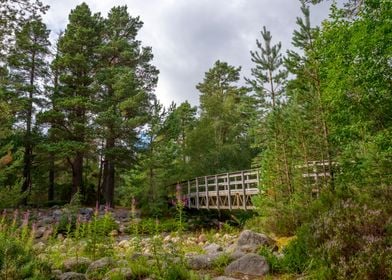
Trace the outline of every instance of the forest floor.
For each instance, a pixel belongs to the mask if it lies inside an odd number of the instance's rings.
[[[55,207],[50,209],[31,209],[27,212],[19,213],[15,210],[9,210],[3,213],[0,227],[12,237],[16,237],[20,240],[26,239],[25,244],[31,244],[31,252],[38,261],[47,265],[47,271],[37,272],[51,279],[156,279],[213,279],[222,280],[245,279],[296,279],[292,276],[271,275],[268,261],[258,253],[262,246],[275,247],[276,254],[280,255],[279,243],[263,234],[248,230],[243,230],[224,224],[222,226],[206,230],[188,231],[182,222],[172,219],[161,220],[135,218],[131,210],[122,208],[114,210],[101,208],[97,211],[91,208],[63,208]],[[12,275],[12,269],[6,273]],[[19,220],[15,222],[15,216]]]

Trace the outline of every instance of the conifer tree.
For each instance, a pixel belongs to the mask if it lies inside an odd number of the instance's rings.
[[[46,112],[42,115],[42,119],[51,124],[53,131],[61,140],[56,143],[61,154],[67,160],[72,172],[72,184],[71,195],[79,192],[84,193],[84,187],[83,180],[85,155],[91,148],[94,136],[92,126],[93,109],[95,108],[96,92],[95,81],[94,76],[98,68],[97,53],[97,49],[101,43],[101,34],[102,20],[99,14],[92,14],[87,4],[83,3],[72,10],[69,16],[69,22],[63,36],[59,39],[58,46],[59,53],[52,65],[59,73],[58,93],[53,96],[55,105],[50,111]]]
[[[296,75],[296,79],[292,80],[289,84],[288,88],[291,96],[300,104],[299,108],[303,108],[302,117],[300,124],[304,125],[303,131],[301,136],[304,146],[304,154],[308,160],[315,160],[323,162],[323,167],[324,177],[327,178],[327,174],[331,169],[331,179],[330,183],[333,183],[333,174],[332,170],[333,154],[333,148],[330,142],[329,129],[327,121],[327,109],[323,101],[323,95],[324,95],[321,75],[319,54],[315,44],[319,32],[318,28],[312,28],[310,22],[310,14],[309,7],[302,1],[301,9],[303,17],[297,17],[297,25],[299,29],[294,31],[292,44],[303,52],[303,56],[294,51],[289,51],[285,63],[290,72]]]
[[[257,161],[262,160],[265,166],[264,170],[270,175],[264,175],[270,178],[269,187],[287,187],[289,193],[292,193],[291,168],[288,158],[287,136],[283,129],[285,120],[282,113],[282,104],[286,102],[285,87],[287,72],[283,64],[283,58],[281,52],[281,44],[280,42],[275,45],[272,44],[272,35],[264,26],[261,34],[263,41],[256,40],[257,51],[251,51],[251,59],[255,66],[251,70],[252,78],[246,78],[247,83],[250,84],[253,90],[259,113],[259,134],[257,146],[264,150],[262,156],[256,158]]]
[[[281,43],[274,45],[272,45],[272,35],[264,26],[261,34],[263,41],[256,40],[257,51],[250,51],[252,63],[255,63],[255,67],[251,69],[252,78],[245,78],[248,84],[250,84],[256,96],[255,97],[262,112],[273,110],[284,100],[283,92],[283,85],[287,76],[287,72],[283,66],[283,60],[281,52]]]
[[[237,170],[249,167],[251,154],[248,144],[247,132],[250,121],[249,115],[251,110],[248,93],[248,89],[239,85],[240,73],[241,68],[232,66],[225,62],[216,61],[213,67],[206,72],[203,81],[196,86],[200,93],[200,118],[199,122],[189,137],[189,150],[190,160],[197,175],[208,174],[212,174],[216,172],[226,172],[230,170]]]
[[[24,159],[22,192],[26,192],[27,190],[31,190],[32,184],[31,172],[33,157],[33,129],[34,109],[41,106],[39,95],[42,95],[42,86],[48,74],[48,66],[47,57],[49,53],[49,31],[39,17],[33,16],[30,20],[24,23],[19,31],[16,32],[16,40],[15,45],[11,50],[8,60],[11,72],[13,87],[20,103],[19,119],[26,124],[23,140],[24,144]]]
[[[134,146],[138,137],[136,129],[147,123],[149,103],[153,95],[153,90],[157,81],[157,69],[150,64],[153,57],[150,48],[141,46],[141,42],[135,38],[143,24],[138,17],[130,17],[126,6],[113,7],[104,21],[103,36],[103,42],[98,51],[100,62],[97,77],[101,87],[99,95],[99,111],[97,115],[97,123],[101,134],[104,139],[103,153],[104,157],[103,166],[103,178],[102,189],[106,203],[114,205],[114,194],[116,170],[122,166],[128,167],[134,157]]]

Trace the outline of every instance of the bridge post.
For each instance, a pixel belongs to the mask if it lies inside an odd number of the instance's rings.
[[[206,206],[208,210],[209,208],[209,199],[208,184],[208,179],[206,175],[205,177],[205,186],[206,202]]]
[[[216,205],[219,212],[220,209],[220,203],[219,199],[220,201],[219,192],[218,177],[219,176],[215,175],[215,188],[217,196],[216,199]]]
[[[187,204],[188,208],[191,208],[190,192],[190,187],[191,189],[190,185],[190,181],[189,180],[187,181],[188,187],[188,193]]]
[[[232,209],[231,200],[231,196],[230,181],[230,177],[228,172],[226,175],[227,181],[226,179],[227,183],[228,197],[229,210],[231,211]]]
[[[246,193],[245,182],[244,171],[241,171],[241,181],[242,185],[243,197],[243,209],[246,210]]]
[[[199,209],[199,186],[198,179],[196,176],[196,208]]]

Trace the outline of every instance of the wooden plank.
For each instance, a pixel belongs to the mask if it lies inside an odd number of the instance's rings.
[[[244,174],[242,171],[241,175],[242,181],[243,200],[243,209],[246,210],[246,192],[244,178]]]
[[[206,206],[208,210],[209,208],[209,201],[208,186],[208,180],[206,175],[205,177],[205,185],[206,201]]]
[[[217,195],[216,200],[216,205],[218,210],[220,210],[220,200],[219,191],[218,178],[216,174],[215,176],[215,185],[216,197]]]
[[[196,208],[199,209],[199,187],[198,178],[196,178]]]
[[[187,200],[188,207],[190,207],[190,184],[191,184],[189,180],[188,180],[187,184],[188,182],[188,196],[186,202]]]
[[[229,173],[227,173],[226,179],[228,195],[228,204],[230,211],[232,210],[231,203],[231,194],[230,179]]]

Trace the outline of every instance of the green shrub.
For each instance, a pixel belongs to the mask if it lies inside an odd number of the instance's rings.
[[[133,262],[130,264],[131,272],[132,270],[133,279],[137,280],[138,279],[142,279],[146,278],[150,275],[152,274],[151,267],[152,266],[147,265],[146,261],[145,260],[141,260],[139,261]]]
[[[214,260],[212,265],[215,271],[216,270],[218,274],[223,274],[225,268],[232,260],[230,256],[230,255],[223,253],[225,254],[220,255],[217,259]]]
[[[169,266],[168,266],[164,273],[164,275],[163,279],[168,280],[189,280],[190,278],[190,274],[187,268],[179,264],[173,264]]]
[[[0,279],[6,280],[17,279],[34,279],[39,280],[50,279],[51,270],[49,265],[37,259],[28,243],[24,242],[21,236],[11,235],[6,231],[2,231],[0,234]]]
[[[391,213],[389,203],[376,203],[377,198],[371,198],[368,203],[346,200],[337,204],[313,223],[311,228],[317,248],[316,252],[322,257],[326,267],[329,267],[332,278],[337,279],[392,279],[392,234],[391,230],[392,224]]]
[[[315,268],[315,264],[314,259],[311,253],[313,248],[310,247],[310,241],[312,237],[309,230],[305,225],[298,230],[297,234],[297,238],[293,239],[283,250],[281,255],[274,252],[274,248],[263,247],[259,250],[260,255],[264,256],[270,266],[271,273],[281,273],[300,274],[308,271]]]
[[[283,264],[282,259],[277,257],[270,248],[266,247],[262,247],[259,252],[259,254],[263,256],[266,260],[269,265],[270,269],[270,272],[274,274],[277,273],[283,273],[285,270],[283,266]]]

